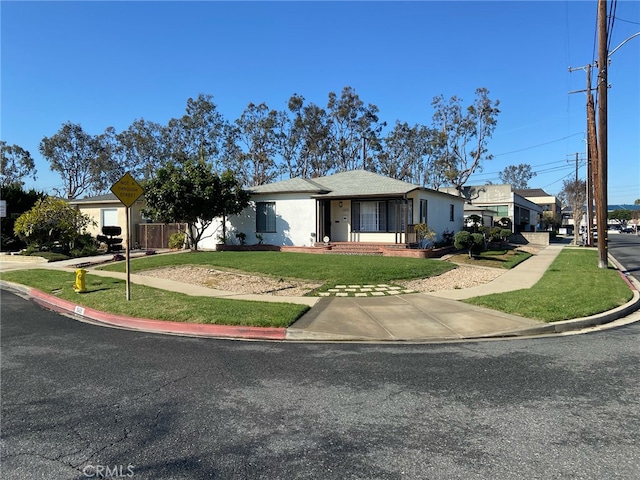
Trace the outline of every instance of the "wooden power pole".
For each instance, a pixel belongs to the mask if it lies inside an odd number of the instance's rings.
[[[598,160],[596,168],[597,174],[597,184],[595,190],[596,218],[598,237],[598,267],[604,269],[608,268],[607,236],[608,214],[607,183],[607,143],[608,139],[607,130],[607,101],[608,77],[607,72],[608,66],[607,35],[607,17],[606,13],[607,5],[606,0],[598,0],[598,18],[597,22],[598,38],[598,78],[597,83],[598,113],[597,118],[598,124],[597,128],[598,140]]]

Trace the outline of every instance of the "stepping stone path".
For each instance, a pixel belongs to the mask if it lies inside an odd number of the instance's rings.
[[[395,286],[386,284],[380,284],[374,285],[337,285],[333,288],[328,289],[327,291],[318,293],[319,296],[324,297],[332,296],[339,297],[369,297],[384,296],[415,293],[417,292],[415,290],[405,289],[399,286]]]

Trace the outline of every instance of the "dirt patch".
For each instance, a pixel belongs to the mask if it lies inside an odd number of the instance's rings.
[[[221,271],[205,267],[189,266],[179,266],[156,269],[141,272],[139,274],[157,278],[163,278],[180,282],[231,292],[249,294],[262,294],[278,296],[302,296],[321,286],[321,283],[305,282],[232,272]]]

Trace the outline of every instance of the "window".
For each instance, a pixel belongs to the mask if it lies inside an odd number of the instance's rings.
[[[400,231],[404,231],[404,226],[405,212],[408,206],[409,221],[411,222],[412,218],[412,203],[406,204],[398,200],[384,200],[380,201],[374,201],[352,202],[352,230],[355,232],[396,232],[396,207],[400,207],[398,210],[400,217],[398,226]]]
[[[256,202],[256,232],[276,232],[276,225],[275,202]]]
[[[115,209],[101,209],[101,227],[108,226],[118,226],[118,210],[114,208]]]
[[[428,218],[427,211],[428,203],[427,199],[421,199],[419,209],[420,209],[419,214],[419,223],[429,224],[428,223]]]
[[[453,222],[455,218],[455,206],[454,204],[450,204],[450,221]]]
[[[496,215],[495,216],[499,218],[508,217],[509,215],[509,209],[508,205],[495,205],[497,206],[489,207],[490,208],[496,211]]]

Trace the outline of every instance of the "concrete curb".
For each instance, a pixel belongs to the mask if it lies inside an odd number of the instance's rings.
[[[627,316],[640,309],[640,294],[637,290],[633,290],[633,299],[623,305],[609,311],[598,314],[592,316],[550,323],[537,327],[509,332],[504,332],[500,334],[484,336],[478,338],[490,338],[513,337],[562,333],[584,329],[610,323]]]
[[[398,340],[378,340],[347,335],[312,333],[307,332],[303,335],[285,328],[267,327],[254,327],[196,324],[129,317],[102,312],[88,307],[84,307],[33,288],[0,280],[0,287],[15,291],[31,298],[41,306],[58,312],[72,314],[110,326],[151,333],[155,333],[233,339],[284,341],[319,343],[326,342],[370,342],[394,343]],[[628,282],[633,291],[633,298],[625,304],[609,311],[587,317],[550,323],[536,327],[480,336],[475,336],[453,339],[422,338],[403,340],[399,343],[433,343],[469,341],[484,339],[512,338],[563,333],[580,330],[606,324],[627,316],[640,309],[640,293],[636,285]]]
[[[266,340],[285,340],[286,334],[286,328],[234,326],[185,323],[139,318],[134,318],[102,312],[88,307],[84,307],[68,301],[43,292],[37,289],[27,287],[17,284],[0,280],[1,286],[28,296],[43,307],[60,312],[73,314],[108,325],[118,327],[145,332],[209,337]]]

